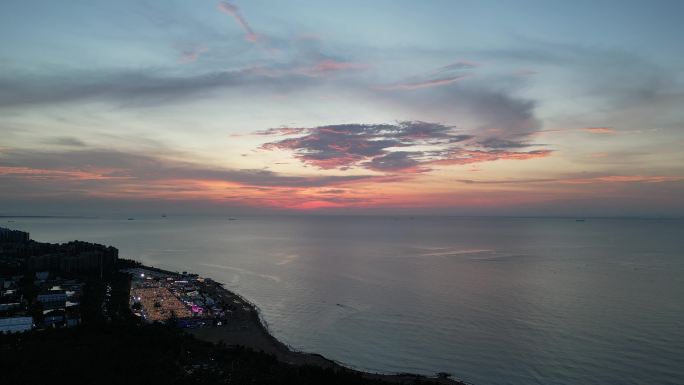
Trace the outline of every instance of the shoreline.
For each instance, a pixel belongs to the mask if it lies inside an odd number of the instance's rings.
[[[223,283],[208,277],[211,281],[203,288],[225,302],[236,304],[229,319],[223,326],[208,326],[184,329],[187,333],[201,340],[214,343],[222,343],[228,346],[243,346],[256,351],[261,351],[275,356],[278,361],[295,366],[311,365],[335,371],[344,371],[356,374],[367,379],[380,380],[392,383],[412,383],[418,380],[441,384],[460,385],[472,385],[464,381],[451,378],[424,375],[409,373],[377,373],[353,368],[344,364],[328,358],[318,353],[299,351],[276,338],[269,329],[267,321],[263,317],[258,306],[239,294],[225,288]],[[180,277],[181,273],[149,266],[140,263],[139,268]]]

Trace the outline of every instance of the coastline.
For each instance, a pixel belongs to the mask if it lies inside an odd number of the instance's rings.
[[[464,385],[472,385],[464,381],[445,377],[432,377],[410,373],[376,373],[355,369],[316,353],[297,351],[272,335],[257,306],[239,294],[225,288],[223,283],[211,279],[205,288],[226,302],[232,302],[237,304],[228,322],[223,325],[186,329],[187,333],[200,340],[215,343],[222,343],[228,346],[242,346],[275,356],[278,361],[295,366],[301,366],[310,365],[332,370],[350,372],[367,379],[385,381],[391,383],[413,383],[417,381],[428,381],[439,384]],[[180,275],[180,273],[140,264],[139,268],[151,270],[170,275]]]

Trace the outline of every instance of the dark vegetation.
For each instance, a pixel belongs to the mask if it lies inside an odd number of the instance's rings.
[[[315,367],[295,367],[280,363],[274,357],[242,348],[228,348],[198,341],[174,328],[158,325],[138,326],[113,324],[92,328],[87,327],[27,333],[19,335],[1,337],[0,350],[3,369],[3,384],[42,384],[49,379],[60,379],[79,384],[154,384],[159,383],[182,384],[382,384],[380,381],[365,380],[354,374],[346,372],[336,372]]]

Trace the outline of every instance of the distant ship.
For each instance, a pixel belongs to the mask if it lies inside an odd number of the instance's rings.
[[[130,221],[135,220],[135,218],[131,218],[133,217],[126,219]]]
[[[584,222],[587,220],[583,219],[577,219],[574,221],[579,222]]]
[[[162,214],[162,217],[165,218],[168,216],[166,214]]]

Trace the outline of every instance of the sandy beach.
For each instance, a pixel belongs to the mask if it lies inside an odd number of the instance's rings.
[[[274,355],[279,361],[293,365],[312,365],[335,370],[343,370],[355,372],[366,378],[382,380],[397,383],[413,383],[416,379],[427,380],[442,384],[467,384],[461,381],[445,378],[427,377],[410,373],[394,374],[386,374],[358,371],[344,366],[319,354],[294,351],[271,335],[260,319],[258,311],[255,306],[236,294],[224,288],[218,283],[206,285],[205,289],[209,291],[226,303],[231,303],[235,305],[228,322],[222,326],[205,327],[187,330],[198,339],[216,343],[222,342],[229,346],[244,346],[259,351]]]

